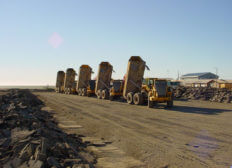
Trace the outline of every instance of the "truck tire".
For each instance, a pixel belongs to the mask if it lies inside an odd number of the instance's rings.
[[[173,100],[169,101],[167,101],[167,107],[173,107]]]
[[[67,94],[71,94],[71,89],[69,87],[67,90]]]
[[[142,105],[144,103],[144,99],[142,94],[140,93],[135,93],[133,97],[134,104],[138,105]]]
[[[154,102],[149,100],[149,97],[148,99],[148,106],[149,108],[153,108],[154,106]]]
[[[114,96],[110,96],[109,99],[111,101],[115,100],[114,99]]]
[[[98,90],[97,93],[97,98],[100,99],[102,98],[102,90]]]
[[[127,94],[127,103],[129,104],[133,104],[133,92],[131,92]]]
[[[102,90],[102,99],[109,99],[109,92],[106,90]]]
[[[82,96],[87,96],[87,92],[86,88],[83,88],[82,91]]]
[[[78,90],[78,95],[81,96],[82,96],[82,89],[80,87]]]

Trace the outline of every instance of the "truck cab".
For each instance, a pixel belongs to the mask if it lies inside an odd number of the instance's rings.
[[[170,87],[168,85],[168,81],[165,79],[152,78],[148,79],[148,84],[143,87],[148,87],[148,107],[151,108],[157,105],[157,103],[167,103],[167,107],[172,107],[173,105],[173,94]]]
[[[109,97],[111,101],[115,99],[117,97],[121,97],[123,94],[123,88],[124,84],[123,80],[112,80],[111,83],[110,93],[110,97]]]

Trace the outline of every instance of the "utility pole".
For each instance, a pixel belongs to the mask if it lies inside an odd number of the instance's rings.
[[[178,72],[177,80],[180,80],[180,74],[178,69],[178,71],[177,74]]]

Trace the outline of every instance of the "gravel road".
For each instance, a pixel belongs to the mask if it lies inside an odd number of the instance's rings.
[[[105,100],[101,100],[94,98],[82,97],[75,95],[67,95],[49,92],[34,92],[48,106],[61,115],[65,116],[71,120],[74,120],[83,127],[78,130],[78,134],[100,138],[109,141],[128,155],[143,162],[147,167],[162,168],[199,168],[203,167],[222,168],[229,168],[232,164],[232,105],[199,101],[175,101],[175,107],[168,109],[161,105],[157,108],[149,109],[145,106],[141,106],[129,105],[123,102],[112,102]]]

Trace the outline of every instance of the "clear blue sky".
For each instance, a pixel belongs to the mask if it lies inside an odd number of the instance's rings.
[[[0,85],[38,85],[55,84],[56,72],[71,67],[77,70],[81,64],[89,64],[97,73],[98,64],[102,61],[109,61],[114,67],[115,72],[113,78],[122,78],[126,71],[127,62],[130,56],[135,55],[140,55],[147,63],[151,70],[150,72],[146,72],[144,76],[163,77],[171,77],[176,78],[178,70],[181,74],[193,72],[215,72],[215,67],[218,67],[220,78],[232,79],[232,0],[0,0]],[[48,41],[55,32],[64,40],[56,49]]]

